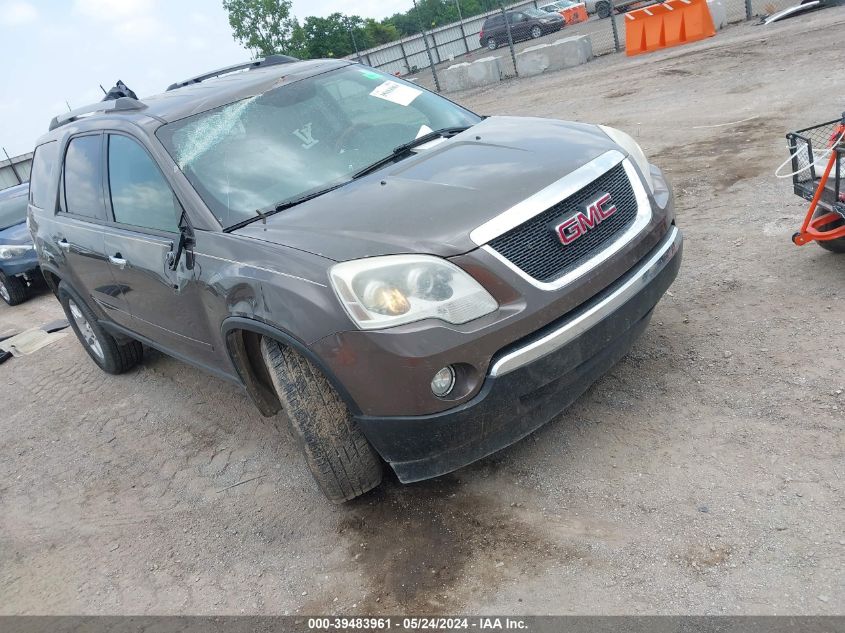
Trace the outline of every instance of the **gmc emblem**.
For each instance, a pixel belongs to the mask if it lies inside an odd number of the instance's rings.
[[[612,199],[610,193],[604,193],[598,198],[584,207],[584,210],[578,212],[561,223],[554,226],[554,230],[563,245],[569,245],[611,216],[617,211],[617,207],[612,203]]]

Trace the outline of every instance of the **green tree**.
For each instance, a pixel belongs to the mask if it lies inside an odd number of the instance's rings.
[[[291,0],[223,0],[223,7],[227,11],[235,40],[243,45],[259,57],[275,54],[301,55],[302,51],[302,32],[297,21],[290,14]]]
[[[417,0],[417,9],[411,7],[407,12],[395,14],[384,20],[382,24],[391,24],[398,30],[401,36],[406,36],[418,34],[420,29],[420,21],[428,29],[458,21],[459,15],[465,19],[499,7],[498,0],[460,0],[460,15],[456,0]]]
[[[364,26],[364,35],[366,39],[366,46],[371,47],[395,41],[401,38],[401,34],[395,25],[386,20],[382,22],[378,22],[372,19],[366,19]]]
[[[412,10],[404,13],[397,13],[387,19],[382,23],[392,25],[399,33],[403,37],[419,33],[419,23]]]
[[[420,21],[426,30],[459,20],[457,0],[417,0],[418,8],[395,14],[381,21],[346,15],[337,12],[326,17],[308,16],[301,25],[290,13],[291,0],[223,0],[223,6],[228,12],[235,39],[260,56],[279,53],[308,58],[343,57],[355,54],[355,44],[360,51],[420,33]],[[462,18],[471,17],[498,6],[497,0],[459,0]]]
[[[340,13],[334,13],[326,17],[308,16],[303,23],[307,54],[310,58],[343,57],[354,53],[353,35],[360,51],[369,46],[363,29],[364,20],[358,16],[345,16]]]

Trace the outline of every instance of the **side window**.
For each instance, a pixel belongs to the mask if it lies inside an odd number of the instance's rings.
[[[44,209],[50,208],[51,213],[55,202],[55,189],[51,191],[53,170],[58,158],[58,141],[52,141],[37,147],[33,158],[30,180],[30,202],[33,206]]]
[[[63,209],[69,213],[104,220],[106,216],[102,190],[102,159],[101,155],[102,137],[97,135],[72,138],[66,154],[63,175],[64,182],[65,204]]]
[[[144,148],[137,142],[125,136],[119,135],[109,135],[108,163],[109,183],[113,213],[115,222],[144,228],[177,233],[181,210],[169,185],[158,168]]]

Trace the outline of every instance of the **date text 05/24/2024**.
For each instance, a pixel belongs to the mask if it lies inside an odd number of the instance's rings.
[[[308,629],[314,631],[349,630],[426,630],[431,631],[454,630],[527,630],[527,625],[525,621],[517,618],[485,617],[468,618],[464,617],[406,617],[402,618],[378,617],[373,618],[363,617],[346,618],[340,617],[320,617],[308,619]]]

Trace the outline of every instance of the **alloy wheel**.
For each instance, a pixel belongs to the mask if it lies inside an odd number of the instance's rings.
[[[104,361],[104,355],[102,347],[92,327],[79,308],[73,300],[69,300],[68,307],[86,346],[92,351],[97,358]]]

